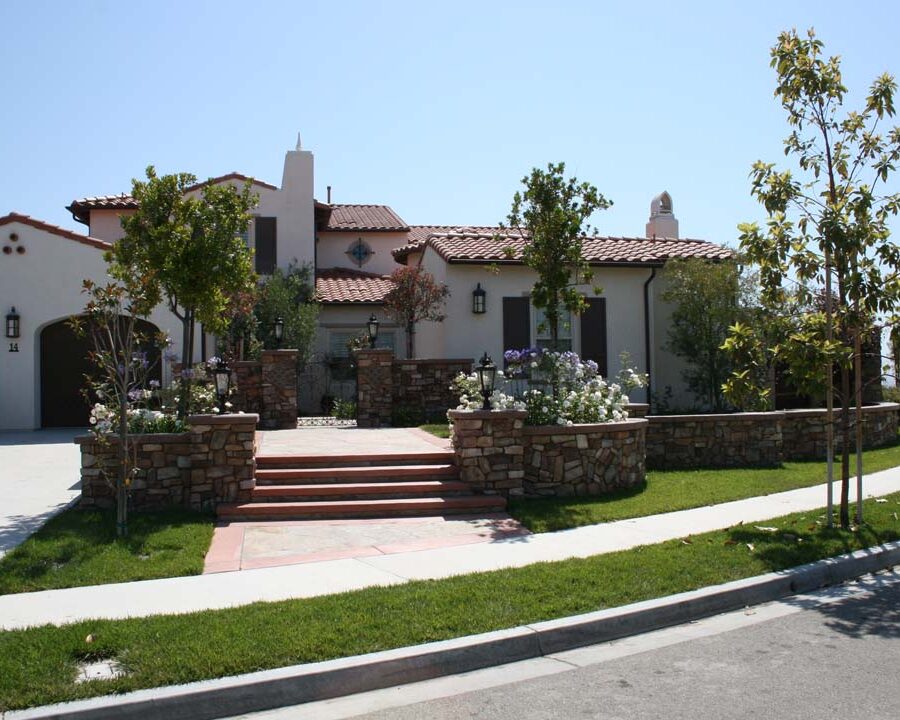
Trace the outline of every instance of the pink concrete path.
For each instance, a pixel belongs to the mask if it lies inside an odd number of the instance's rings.
[[[373,455],[399,453],[441,453],[450,449],[449,440],[440,438],[417,428],[385,428],[375,429],[348,427],[302,427],[297,429],[264,431],[260,433],[261,440],[257,456],[286,455]]]

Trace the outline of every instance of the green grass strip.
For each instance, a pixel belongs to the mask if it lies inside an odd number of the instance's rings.
[[[788,462],[777,468],[754,468],[656,471],[647,472],[646,484],[636,489],[597,497],[530,499],[513,499],[510,504],[509,513],[533,532],[547,532],[574,527],[699,507],[775,493],[824,483],[826,479],[825,462]],[[888,447],[863,452],[864,472],[871,473],[900,465],[900,443]],[[855,455],[851,455],[850,467],[855,469]],[[835,484],[835,493],[839,497],[839,484]],[[836,463],[836,472],[840,473],[840,466]],[[856,482],[851,477],[851,487]]]
[[[450,437],[450,429],[448,423],[443,423],[439,424],[426,424],[418,426],[421,429],[439,438],[443,438],[445,439]]]
[[[72,509],[53,517],[31,537],[0,560],[0,594],[4,594],[179,576],[200,574],[213,535],[213,520],[211,515],[178,509],[131,515],[128,522],[129,534],[125,539],[115,537],[115,513]]]
[[[610,554],[383,588],[375,588],[309,599],[257,604],[232,609],[128,620],[98,620],[0,633],[0,709],[10,709],[199,680],[359,654],[474,634],[627,604],[780,570],[900,538],[900,492],[880,502],[866,501],[866,523],[855,532],[824,528],[822,511],[813,511]],[[74,684],[78,657],[116,658],[129,674],[114,680]]]

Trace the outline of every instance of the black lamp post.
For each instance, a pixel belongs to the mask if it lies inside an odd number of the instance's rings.
[[[476,289],[473,292],[473,301],[472,312],[475,314],[484,314],[486,311],[486,291],[481,286],[479,282]]]
[[[491,410],[490,398],[494,390],[496,375],[496,367],[490,357],[485,352],[479,362],[479,364],[476,368],[476,373],[478,377],[482,396],[483,396],[483,410]]]
[[[367,329],[369,341],[369,347],[374,350],[378,334],[379,322],[374,314],[372,314],[367,322]]]
[[[282,317],[278,315],[274,322],[274,331],[276,343],[276,347],[280,348],[283,340],[284,330],[284,321]]]
[[[216,366],[214,371],[216,392],[219,400],[219,408],[221,413],[225,413],[225,403],[230,389],[231,371],[223,359]]]
[[[6,315],[6,329],[5,333],[6,337],[14,339],[19,338],[20,334],[20,317],[16,312],[15,307],[11,307],[11,312]]]

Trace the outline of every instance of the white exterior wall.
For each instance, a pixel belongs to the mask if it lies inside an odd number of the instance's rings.
[[[652,392],[662,400],[667,388],[671,388],[672,394],[668,401],[672,409],[688,410],[700,405],[698,398],[688,390],[682,376],[688,365],[685,360],[666,349],[668,344],[668,332],[671,322],[672,306],[661,299],[668,285],[664,268],[659,271],[651,286],[651,294],[653,307],[652,344],[654,348]]]
[[[387,275],[401,266],[394,261],[391,251],[407,244],[407,233],[319,232],[316,248],[317,258],[317,266],[321,269],[336,267],[357,269],[368,273]],[[358,239],[362,239],[373,251],[371,259],[360,267],[345,253]]]
[[[124,236],[124,231],[121,225],[121,216],[133,214],[133,211],[101,210],[95,210],[90,212],[89,220],[90,224],[88,234],[92,237],[112,243]]]
[[[503,326],[502,297],[528,296],[536,278],[535,272],[522,266],[500,266],[499,273],[492,273],[484,265],[446,264],[430,247],[425,254],[423,265],[440,282],[446,282],[451,292],[446,308],[447,319],[442,323],[419,323],[415,350],[418,357],[479,358],[485,350],[498,366],[502,364],[503,348]],[[620,356],[624,351],[629,353],[632,365],[642,372],[646,371],[644,323],[643,286],[651,271],[647,268],[594,268],[594,283],[581,289],[587,297],[606,297],[608,375],[614,378],[621,369]],[[478,315],[472,313],[472,293],[479,281],[486,292],[486,313]],[[580,318],[573,317],[572,339],[574,352],[580,352]],[[632,400],[643,401],[645,393],[640,390],[634,392]],[[594,294],[592,285],[599,285],[603,291],[598,295]],[[534,342],[534,318],[532,310],[532,346]]]
[[[82,292],[82,281],[87,278],[100,282],[108,281],[102,249],[20,223],[11,223],[0,228],[3,238],[13,231],[20,237],[17,244],[26,248],[25,254],[0,255],[0,317],[4,317],[13,305],[20,316],[20,337],[16,342],[4,338],[0,354],[0,430],[38,429],[41,425],[40,410],[40,334],[45,326],[79,313],[87,298]],[[181,323],[161,305],[148,320],[170,335],[174,343],[171,349],[180,355]],[[18,343],[18,352],[9,352],[10,341]]]

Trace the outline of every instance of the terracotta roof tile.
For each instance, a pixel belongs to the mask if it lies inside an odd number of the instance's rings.
[[[410,253],[423,250],[429,244],[446,261],[452,263],[481,262],[520,263],[524,241],[519,234],[501,233],[499,229],[486,227],[444,230],[428,226],[411,228],[410,243],[391,252],[398,262],[405,262]],[[725,259],[732,256],[732,250],[703,240],[666,238],[586,237],[583,241],[583,252],[586,260],[593,265],[662,265],[667,259],[695,257],[711,259]],[[500,239],[495,239],[496,234],[500,234]]]
[[[125,210],[137,208],[137,203],[130,194],[123,193],[118,195],[112,195],[89,197],[74,200],[67,208],[72,214],[75,220],[84,224],[89,224],[89,213],[93,210]],[[208,185],[233,180],[238,180],[244,183],[249,182],[273,190],[278,190],[277,186],[257,180],[238,172],[233,172],[197,183],[189,187],[187,191],[197,190]]]
[[[316,284],[317,299],[323,303],[382,303],[385,296],[394,286],[388,276],[375,274],[348,268],[331,268],[317,271]]]
[[[20,223],[68,239],[90,246],[105,250],[111,248],[111,244],[102,240],[70,231],[58,226],[43,222],[26,215],[13,212],[0,218],[0,226],[6,225],[12,223]]]
[[[331,215],[322,231],[335,232],[407,232],[411,228],[389,207],[384,205],[334,204],[331,207]]]

